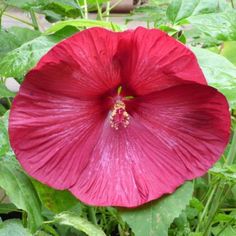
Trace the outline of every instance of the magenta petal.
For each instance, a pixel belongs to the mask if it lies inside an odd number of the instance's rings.
[[[230,118],[227,101],[224,96],[211,87],[200,85],[182,85],[165,90],[136,100],[133,105],[130,125],[126,128],[116,131],[110,128],[108,123],[104,128],[98,141],[91,155],[89,164],[84,170],[77,182],[71,189],[71,190],[78,198],[87,203],[95,205],[112,205],[130,207],[134,207],[157,198],[164,194],[172,192],[186,180],[189,180],[202,175],[218,160],[228,142],[229,136]]]

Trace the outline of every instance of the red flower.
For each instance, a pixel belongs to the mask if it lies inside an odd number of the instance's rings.
[[[188,48],[159,30],[139,28],[133,31],[117,33],[98,28],[92,28],[78,33],[58,44],[43,57],[35,68],[28,73],[14,101],[10,116],[9,128],[11,145],[20,163],[29,174],[40,181],[58,189],[68,189],[81,200],[89,204],[134,207],[155,199],[167,193],[171,193],[185,181],[202,175],[219,159],[229,139],[230,117],[227,101],[217,90],[207,85],[206,81],[194,55]]]

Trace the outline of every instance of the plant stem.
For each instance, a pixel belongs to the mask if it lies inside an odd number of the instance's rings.
[[[234,0],[231,0],[231,4],[232,8],[235,8],[234,4]]]
[[[234,132],[232,140],[230,149],[225,163],[227,165],[232,165],[234,161],[234,158],[236,158],[236,129],[232,132]]]
[[[27,225],[27,214],[24,210],[22,213],[22,223],[25,228]]]
[[[0,10],[0,30],[2,27],[2,16],[4,12],[7,8],[7,6],[6,4],[3,8],[3,9]]]
[[[90,206],[88,206],[88,216],[91,222],[95,225],[97,225],[97,221],[94,207]]]
[[[88,9],[87,0],[84,0],[84,19],[88,19]]]
[[[33,27],[35,26],[31,23],[17,17],[16,17],[4,12],[3,15],[4,15],[11,18],[20,22],[28,25],[32,27]]]
[[[6,193],[4,191],[4,194],[0,200],[0,202],[1,204],[6,197]]]
[[[80,12],[82,18],[86,18],[84,16],[83,10],[82,12],[81,6],[79,2],[79,0],[76,0],[77,5],[79,6]]]
[[[39,30],[39,26],[37,20],[37,18],[34,11],[32,10],[30,10],[30,14],[33,26],[35,30]]]
[[[213,220],[224,198],[227,194],[225,193],[224,195],[225,189],[225,185],[223,181],[220,181],[216,191],[215,197],[213,199],[210,211],[209,210],[209,215],[208,220],[205,231],[203,235],[206,236],[210,235],[210,228]],[[232,132],[234,132],[230,148],[226,161],[224,165],[229,165],[233,164],[235,156],[236,156],[236,129]],[[223,195],[223,199],[222,198]]]
[[[118,0],[117,2],[113,4],[110,8],[110,11],[123,1],[124,0]]]
[[[224,191],[224,187],[223,186],[219,186],[222,184],[219,184],[218,188],[217,188],[215,196],[212,202],[211,208],[209,212],[209,216],[208,219],[203,236],[208,236],[210,233],[210,229],[211,225],[216,213],[217,213],[221,200],[222,195]]]
[[[200,229],[203,222],[203,221],[208,209],[213,197],[218,186],[217,183],[213,188],[207,201],[203,211],[199,219],[199,223],[198,224],[195,232],[199,232],[199,228]]]
[[[10,97],[6,97],[6,99],[9,109],[11,108],[12,103],[10,99],[8,98]]]
[[[107,1],[106,6],[106,12],[105,10],[106,16],[106,21],[108,22],[109,21],[110,9],[110,1],[111,0]]]
[[[97,18],[100,20],[103,20],[102,11],[99,3],[98,0],[96,0],[96,3],[98,14]]]

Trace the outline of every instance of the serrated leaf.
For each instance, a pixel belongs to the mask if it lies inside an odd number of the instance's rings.
[[[106,236],[104,232],[97,226],[92,224],[92,223],[85,219],[77,216],[76,214],[69,212],[64,212],[55,216],[55,222],[59,223],[60,224],[74,227],[76,229],[81,231],[85,233],[89,236]]]
[[[109,29],[111,29],[115,31],[121,31],[125,28],[121,26],[110,22],[101,21],[93,20],[81,19],[78,19],[74,20],[70,20],[62,21],[55,23],[43,33],[46,35],[49,35],[54,33],[62,29],[67,26],[73,26],[79,28],[80,28],[87,27],[85,28],[100,26],[98,27],[103,27]]]
[[[31,231],[35,232],[38,227],[42,224],[41,207],[40,201],[34,188],[29,178],[21,169],[17,163],[11,160],[0,159],[0,187],[5,190],[6,194],[10,199],[13,204],[18,208],[23,210],[27,212],[28,216],[28,226]]]
[[[164,197],[158,200],[154,201],[139,208],[127,210],[120,210],[120,214],[123,219],[129,224],[136,236],[145,236],[143,235],[154,236],[159,235],[164,236],[168,236],[168,229],[173,220],[181,214],[182,210],[184,210],[192,197],[193,189],[193,185],[191,182],[187,182],[179,188],[172,194]]]
[[[222,56],[218,54],[212,52],[206,49],[192,47],[192,49],[196,56],[205,76],[209,84],[210,85],[218,89],[219,90],[226,96],[232,107],[236,106],[236,67],[232,63]]]
[[[20,220],[7,220],[3,222],[0,222],[0,236],[32,236],[29,231],[25,228],[23,226]]]
[[[207,36],[219,41],[219,42],[231,40],[236,40],[236,10],[230,10],[232,11],[227,11],[218,13],[214,13],[189,17],[188,20],[190,23],[192,27],[192,31],[196,31],[197,30],[201,32]]]
[[[171,23],[176,23],[182,20],[191,16],[197,15],[210,13],[219,11],[218,4],[219,6],[219,1],[215,0],[173,0],[167,9],[166,13],[168,18],[173,22]]]

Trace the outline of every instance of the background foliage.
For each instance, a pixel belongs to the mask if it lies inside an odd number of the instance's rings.
[[[110,11],[119,1],[112,3],[108,0],[0,0],[0,7],[0,150],[0,186],[5,194],[0,199],[0,236],[81,236],[85,235],[94,236],[114,235],[126,236],[130,235],[143,236],[157,235],[162,236],[236,236],[236,128],[235,123],[236,109],[236,2],[224,0],[151,0],[146,4],[139,7],[126,17],[126,22],[135,21],[143,21],[148,28],[158,28],[165,31],[170,35],[190,47],[196,55],[200,65],[209,83],[225,94],[229,102],[232,116],[232,135],[230,143],[225,153],[220,160],[206,175],[191,182],[187,182],[172,194],[139,208],[131,210],[107,207],[91,207],[80,202],[67,191],[58,191],[50,188],[34,180],[25,173],[17,162],[9,144],[7,128],[8,114],[15,93],[9,90],[6,85],[7,78],[11,77],[20,83],[24,80],[24,76],[51,47],[63,39],[83,29],[94,26],[104,27],[116,31],[121,31],[128,27],[110,22]],[[1,23],[3,16],[11,17],[21,22],[26,27],[18,27],[4,28]],[[30,23],[11,14],[7,11],[13,7],[18,8],[31,17]],[[48,29],[43,30],[39,27],[37,19],[38,14],[42,14],[48,22],[53,23]],[[97,12],[96,20],[89,19],[91,10]]]

